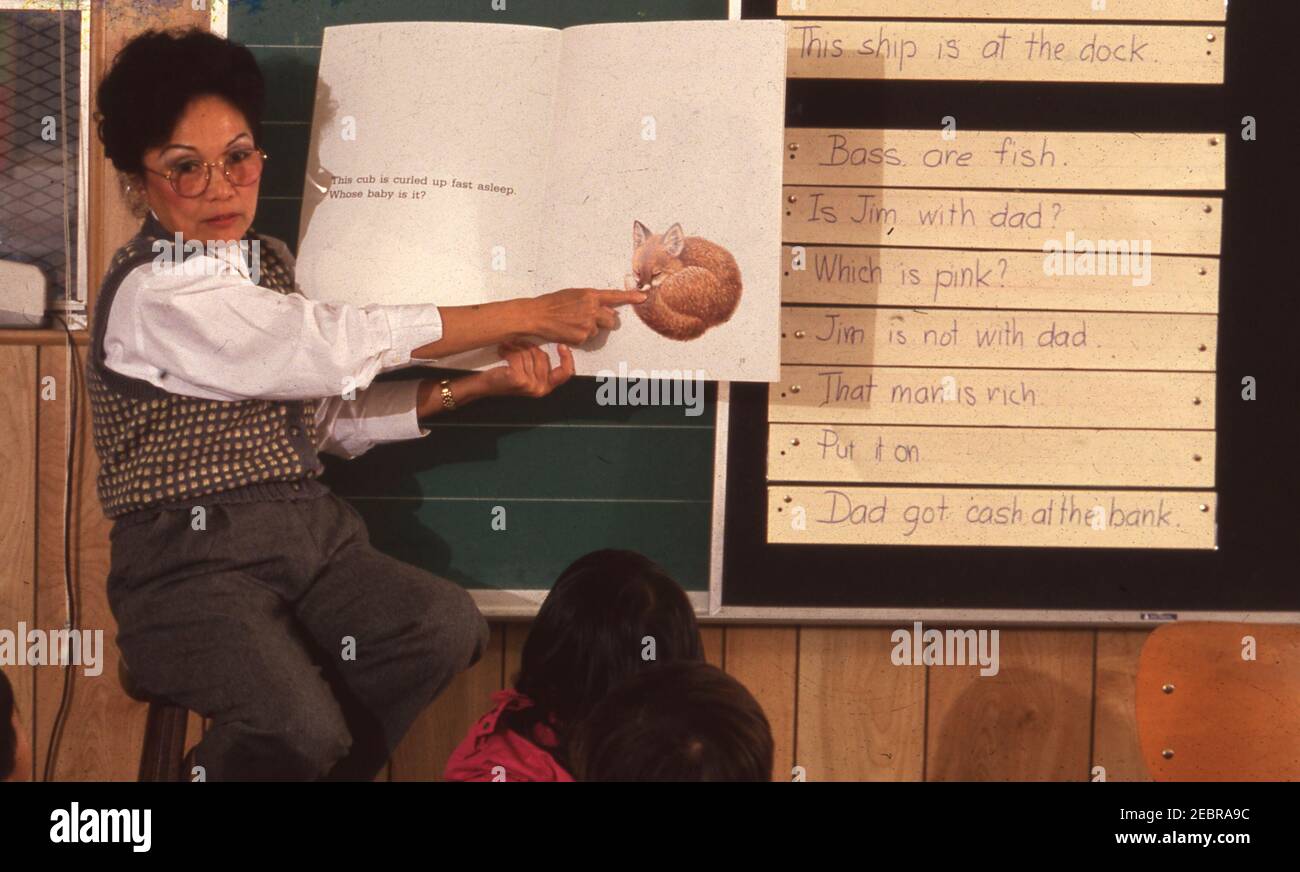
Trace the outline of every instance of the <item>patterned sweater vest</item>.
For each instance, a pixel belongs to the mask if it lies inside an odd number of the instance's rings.
[[[105,516],[126,524],[147,520],[163,509],[222,503],[313,498],[328,491],[317,479],[324,469],[315,450],[315,400],[278,401],[257,399],[223,401],[174,394],[141,379],[120,374],[106,367],[103,342],[108,316],[119,286],[129,272],[162,256],[153,244],[160,239],[174,245],[174,237],[150,214],[138,234],[115,254],[96,301],[88,355],[87,378],[91,402],[95,448],[101,463],[96,485]],[[251,231],[243,238],[258,241],[261,286],[282,294],[300,293],[294,285],[292,256],[281,241]]]

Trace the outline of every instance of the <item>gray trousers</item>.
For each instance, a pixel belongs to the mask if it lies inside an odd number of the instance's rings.
[[[194,530],[190,509],[163,510],[151,521],[113,527],[107,596],[118,627],[117,644],[138,686],[212,719],[212,725],[195,750],[195,764],[204,767],[206,780],[373,779],[415,719],[456,674],[478,661],[488,641],[488,625],[462,587],[373,549],[362,517],[344,500],[329,492],[313,499],[206,505],[206,530]]]

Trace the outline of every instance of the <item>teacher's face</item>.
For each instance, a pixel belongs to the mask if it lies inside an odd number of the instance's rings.
[[[193,171],[199,162],[216,163],[232,152],[247,151],[255,146],[247,121],[237,108],[221,97],[206,95],[193,99],[182,114],[169,140],[162,147],[146,151],[143,156],[144,165],[151,171],[144,174],[145,195],[150,207],[168,230],[181,233],[185,238],[207,242],[241,239],[253,222],[261,179],[249,185],[235,186],[225,177],[220,166],[212,166],[208,187],[197,197],[182,197],[162,174],[183,168]]]

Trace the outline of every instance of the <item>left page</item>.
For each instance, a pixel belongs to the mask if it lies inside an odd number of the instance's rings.
[[[559,30],[521,25],[443,22],[353,25],[325,28],[302,207],[297,279],[308,298],[359,305],[371,303],[461,305],[535,295],[535,265],[546,178],[545,162],[552,130],[560,41]]]

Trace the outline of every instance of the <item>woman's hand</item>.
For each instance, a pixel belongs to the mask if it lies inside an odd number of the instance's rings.
[[[499,347],[498,351],[506,364],[481,372],[485,382],[485,390],[488,395],[543,397],[573,376],[575,367],[571,350],[563,344],[557,346],[561,365],[552,368],[547,353],[540,347],[527,343],[511,343]]]
[[[526,343],[512,343],[500,346],[498,350],[505,361],[504,365],[472,373],[450,380],[449,387],[458,409],[486,396],[512,396],[543,397],[573,376],[575,368],[571,350],[565,345],[557,346],[562,363],[552,369],[547,353],[539,347]],[[417,417],[422,420],[444,412],[439,381],[435,379],[423,379],[417,393]]]
[[[588,341],[601,329],[617,327],[617,317],[613,307],[644,302],[649,297],[642,291],[603,290],[587,288],[569,288],[539,296],[532,300],[533,334],[551,341],[578,344]]]
[[[614,306],[643,303],[648,297],[644,292],[577,288],[570,288],[533,298],[521,298],[467,306],[437,307],[442,323],[442,338],[411,351],[412,358],[435,360],[468,350],[524,340],[531,335],[551,341],[578,344],[588,341],[599,329],[617,326]]]

